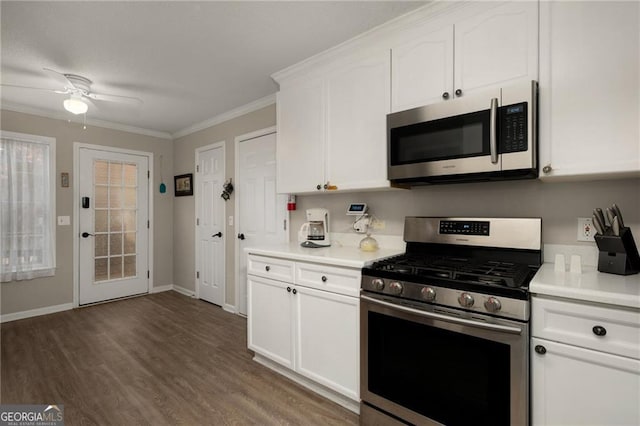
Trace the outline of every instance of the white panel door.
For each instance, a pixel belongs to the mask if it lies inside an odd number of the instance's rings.
[[[521,2],[512,2],[490,9],[471,18],[461,21],[455,25],[455,54],[454,59],[455,71],[454,90],[461,90],[463,96],[475,90],[502,85],[506,83],[524,80],[538,80],[538,1],[523,1]]]
[[[359,400],[359,299],[328,292],[315,290],[296,285],[293,295],[297,321],[295,326],[297,343],[296,358],[296,370],[307,377],[355,400]]]
[[[247,322],[248,342],[248,348],[264,356],[289,368],[293,369],[293,343],[292,318],[293,312],[291,308],[293,288],[291,284],[249,275],[248,280],[248,299],[250,315]]]
[[[224,201],[220,196],[223,190],[224,178],[224,149],[221,144],[213,148],[198,152],[197,157],[196,191],[197,225],[197,281],[199,298],[220,306],[224,305],[225,281],[225,261],[224,240]]]
[[[79,193],[82,201],[79,213],[79,301],[80,305],[149,292],[148,263],[148,254],[149,235],[148,224],[148,156],[138,155],[84,148],[79,149]]]
[[[386,117],[390,109],[390,55],[388,50],[383,50],[372,55],[354,60],[329,77],[327,83],[327,109],[328,125],[327,148],[327,178],[330,186],[336,186],[338,190],[376,188],[389,186],[387,178],[386,129]]]
[[[447,25],[439,29],[435,29],[430,21],[428,27],[420,27],[406,34],[406,41],[392,48],[392,102],[391,111],[395,112],[413,108],[453,98],[453,74],[454,30],[453,25]]]
[[[287,226],[286,195],[277,193],[276,182],[276,133],[266,135],[239,142],[238,153],[238,169],[237,194],[239,202],[237,215],[239,219],[238,227],[239,261],[238,281],[239,286],[237,306],[239,314],[247,315],[247,300],[246,279],[247,275],[246,256],[243,251],[244,246],[256,246],[269,244],[284,243],[288,238]]]

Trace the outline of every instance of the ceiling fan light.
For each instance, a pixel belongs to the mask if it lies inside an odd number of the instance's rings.
[[[69,99],[64,100],[63,105],[66,110],[76,115],[86,113],[88,109],[88,105],[82,100],[78,98],[74,97],[70,97]]]

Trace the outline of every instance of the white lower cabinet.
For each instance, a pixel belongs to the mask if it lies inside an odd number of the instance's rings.
[[[640,347],[637,342],[640,337],[640,312],[578,302],[533,297],[532,312],[531,372],[532,382],[532,425],[636,425],[640,424]]]
[[[256,353],[357,403],[359,399],[359,298],[354,296],[360,284],[360,270],[295,261],[296,279],[289,282],[257,275],[248,270],[248,347]],[[275,264],[269,257],[249,255],[249,264]],[[326,286],[334,282],[339,283],[334,288]]]

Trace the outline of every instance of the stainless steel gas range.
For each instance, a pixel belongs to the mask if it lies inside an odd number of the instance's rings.
[[[529,423],[529,282],[542,263],[541,218],[458,218],[406,217],[403,237],[407,244],[404,254],[377,262],[363,269],[361,293],[361,424],[492,425],[525,425]]]

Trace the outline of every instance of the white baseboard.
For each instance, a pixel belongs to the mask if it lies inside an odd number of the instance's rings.
[[[195,292],[194,290],[190,290],[180,286],[178,286],[174,284],[172,289],[177,292],[184,295],[191,297],[193,297],[195,296]]]
[[[24,311],[1,315],[0,316],[0,323],[4,323],[12,321],[34,317],[44,315],[60,312],[73,309],[73,303],[67,303],[65,304],[51,306]]]
[[[236,308],[234,305],[226,304],[226,303],[222,306],[223,310],[224,310],[231,313],[236,314],[238,313]]]
[[[277,372],[318,394],[336,403],[357,414],[360,414],[360,406],[359,401],[355,401],[348,397],[338,393],[303,376],[256,353],[253,360],[260,364]]]
[[[174,288],[173,284],[168,284],[168,285],[152,287],[150,291],[151,294],[163,292],[173,290]]]

